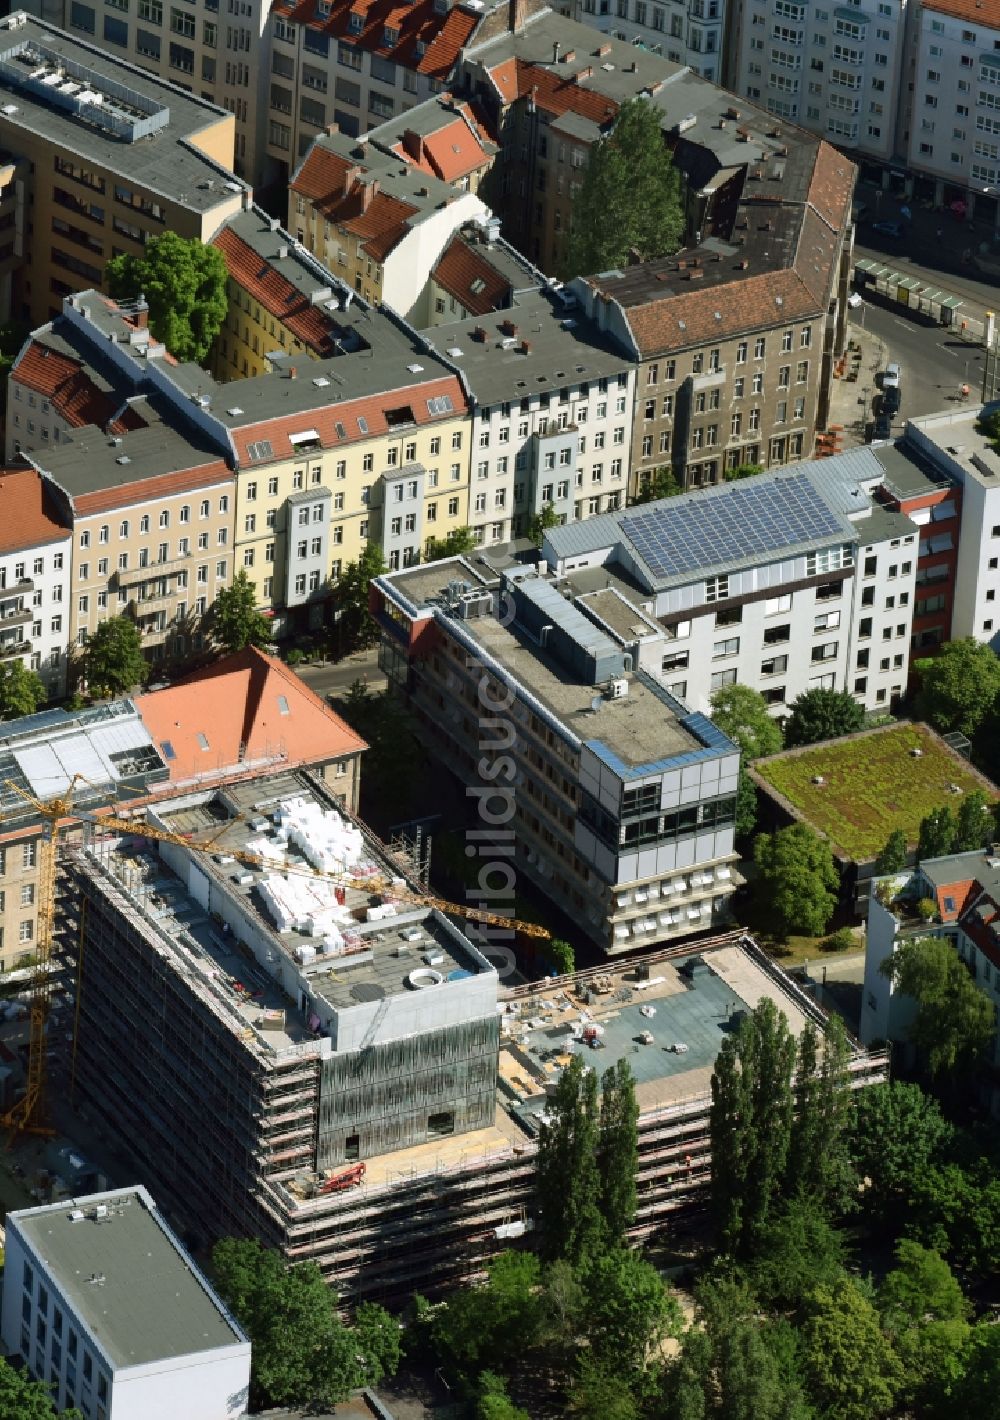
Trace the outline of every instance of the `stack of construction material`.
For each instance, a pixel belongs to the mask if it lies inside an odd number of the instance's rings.
[[[360,830],[332,809],[325,808],[303,795],[280,802],[276,817],[280,833],[290,844],[299,849],[308,862],[321,873],[343,874],[358,866],[364,854],[364,844]]]

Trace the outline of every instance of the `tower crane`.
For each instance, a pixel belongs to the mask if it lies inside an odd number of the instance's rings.
[[[26,1092],[0,1118],[0,1125],[9,1131],[10,1140],[22,1133],[50,1136],[56,1132],[48,1124],[46,1031],[52,995],[52,960],[59,833],[72,825],[86,822],[103,831],[171,843],[196,853],[214,854],[220,851],[217,841],[234,820],[229,820],[206,841],[156,827],[148,822],[78,807],[74,802],[74,791],[81,782],[94,789],[83,775],[75,774],[65,792],[47,799],[39,799],[8,779],[7,786],[27,802],[41,820],[41,835],[38,844],[38,908],[36,926],[35,961],[30,982],[30,1019]],[[544,926],[466,904],[455,903],[431,894],[414,892],[405,884],[381,874],[359,879],[348,874],[329,874],[308,865],[280,865],[250,850],[225,848],[226,855],[257,870],[299,873],[345,889],[349,887],[400,899],[402,903],[429,907],[467,920],[504,928],[534,939],[547,940],[552,934]]]

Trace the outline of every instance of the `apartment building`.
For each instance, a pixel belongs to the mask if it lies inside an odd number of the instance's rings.
[[[462,373],[471,395],[471,462],[469,522],[479,545],[499,544],[526,533],[534,517],[548,507],[565,523],[624,506],[629,471],[635,372],[625,350],[573,309],[562,290],[549,288],[516,294],[508,309],[451,323],[430,331]]]
[[[291,179],[288,195],[288,225],[299,241],[352,289],[372,304],[386,303],[403,316],[408,316],[422,294],[433,267],[457,231],[466,223],[490,221],[491,211],[475,194],[457,191],[450,182],[431,175],[414,161],[402,163],[399,156],[337,133],[317,138]],[[403,137],[417,155],[423,153],[423,141],[406,130]]]
[[[543,274],[498,235],[495,226],[467,226],[451,240],[432,271],[426,289],[422,312],[413,314],[414,321],[423,328],[445,324],[506,309],[511,305],[516,293],[528,292],[552,285]]]
[[[147,238],[166,230],[207,241],[225,218],[241,209],[247,194],[232,172],[233,118],[214,105],[160,81],[93,45],[18,11],[0,22],[0,146],[15,160],[0,171],[14,188],[11,305],[2,316],[37,325],[58,312],[65,295],[100,284],[107,261],[120,252],[140,254]]]
[[[396,691],[404,696],[422,726],[426,745],[470,791],[499,781],[509,807],[508,836],[517,867],[607,955],[641,944],[679,938],[725,919],[736,877],[733,843],[739,752],[703,715],[693,714],[641,667],[619,641],[544,576],[483,572],[461,558],[377,579],[373,607],[383,631],[380,662]],[[503,739],[488,736],[482,727],[482,706],[503,706]],[[493,764],[498,742],[505,754]]]
[[[909,105],[900,105],[898,153],[905,154],[907,166],[921,174],[917,189],[942,205],[959,198],[966,203],[968,213],[1000,222],[1000,17],[974,0],[932,0],[918,8],[913,21]]]
[[[723,83],[724,54],[729,8],[725,0],[576,0],[569,11],[574,19],[648,52],[662,56],[673,63],[688,66],[694,73],[714,83]]]
[[[904,694],[908,672],[918,533],[908,518],[878,503],[867,490],[878,485],[883,471],[870,449],[646,505],[547,532],[542,559],[563,590],[597,625],[605,621],[600,602],[614,613],[605,628],[636,667],[663,683],[672,696],[706,714],[714,691],[737,682],[757,689],[779,717],[802,692],[816,688],[848,690],[872,711],[894,704]]]
[[[855,4],[819,8],[790,0],[742,0],[734,9],[735,26],[724,83],[771,113],[794,122],[861,157],[888,162],[897,154],[897,116],[906,88],[908,25],[913,9],[905,0],[860,0]]]
[[[94,1420],[169,1420],[180,1413],[194,1420],[234,1420],[246,1412],[250,1379],[250,1342],[169,1226],[150,1195],[141,1185],[8,1213],[1,1331],[7,1356],[19,1356],[31,1378],[49,1385],[57,1409],[75,1408]]]
[[[479,102],[458,98],[447,91],[369,129],[364,140],[428,176],[435,177],[462,191],[476,193],[489,174],[499,151],[497,136],[492,130],[486,110]]]
[[[33,470],[7,468],[0,475],[0,502],[5,516],[0,535],[0,665],[16,661],[38,672],[50,696],[60,696],[65,688],[68,606],[63,600],[71,563],[71,531],[56,515],[54,500],[48,495],[43,481]]]
[[[904,1051],[918,1003],[904,994],[880,969],[908,939],[929,937],[946,941],[964,962],[976,984],[992,1003],[1000,1005],[1000,860],[993,847],[923,860],[915,868],[871,880],[867,919],[864,982],[859,1035],[862,1043],[884,1042]],[[992,1114],[1000,1113],[1000,1091],[994,1083],[982,1084]],[[1000,1064],[1000,1034],[993,1045],[991,1065]],[[933,905],[933,917],[917,910],[927,900]],[[983,782],[987,791],[995,791],[988,781]]]

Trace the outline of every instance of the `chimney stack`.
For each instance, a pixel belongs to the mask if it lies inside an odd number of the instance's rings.
[[[523,31],[527,16],[527,0],[508,0],[508,23],[510,32],[516,34]]]
[[[377,195],[379,188],[378,181],[373,179],[369,182],[362,183],[361,190],[362,212],[367,212],[375,195]]]
[[[403,134],[402,143],[405,152],[418,164],[423,160],[424,146],[424,138],[412,129],[406,129]]]
[[[138,297],[135,315],[135,323],[137,329],[148,329],[149,308],[144,293],[140,293]]]

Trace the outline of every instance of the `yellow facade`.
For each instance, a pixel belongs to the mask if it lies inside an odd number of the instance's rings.
[[[230,276],[227,286],[229,300],[227,317],[216,340],[212,354],[213,373],[220,382],[253,377],[268,374],[269,366],[266,356],[274,352],[310,359],[320,359],[318,352],[303,343],[272,313],[260,305],[259,301],[237,281]]]
[[[289,228],[301,244],[365,300],[375,305],[381,303],[384,267],[364,249],[371,236],[354,234],[341,224],[328,221],[316,205],[301,195],[289,191]]]
[[[370,537],[383,541],[377,485],[381,476],[416,463],[425,469],[421,543],[431,536],[443,538],[452,530],[466,526],[469,518],[471,427],[470,419],[463,413],[428,426],[417,426],[288,460],[241,469],[236,476],[234,570],[244,570],[255,586],[260,607],[282,607],[290,496],[307,489],[328,488],[332,494],[329,578],[334,584],[349,563],[358,560]]]

